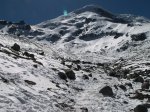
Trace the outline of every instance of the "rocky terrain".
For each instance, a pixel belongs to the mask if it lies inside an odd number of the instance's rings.
[[[89,5],[70,13],[66,16],[61,16],[57,18],[40,23],[36,25],[29,25],[22,21],[15,23],[4,20],[0,20],[0,111],[3,112],[77,112],[146,112],[150,111],[150,89],[149,91],[150,71],[150,21],[143,17],[125,14],[114,14],[97,6]]]

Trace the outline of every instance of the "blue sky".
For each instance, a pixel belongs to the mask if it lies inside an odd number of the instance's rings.
[[[108,10],[113,13],[118,13],[124,14],[124,13],[128,14],[132,14],[137,15],[144,16],[148,18],[150,18],[150,12],[149,14],[150,8],[150,0],[0,0],[0,19],[4,19],[12,21],[15,21],[24,20],[28,23],[32,24],[36,24],[46,20],[51,19],[63,14],[63,10],[67,10],[69,12],[82,7],[86,5],[93,4],[99,5],[100,6],[107,10]]]

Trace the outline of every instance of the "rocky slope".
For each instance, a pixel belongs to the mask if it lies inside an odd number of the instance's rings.
[[[150,107],[149,101],[150,95],[149,87],[150,63],[149,53],[150,45],[150,23],[148,19],[141,17],[130,15],[119,15],[113,14],[97,6],[87,6],[70,13],[66,16],[61,16],[55,19],[46,21],[36,25],[29,25],[21,21],[17,23],[14,23],[2,20],[0,22],[0,111],[3,112],[80,112],[147,112]]]

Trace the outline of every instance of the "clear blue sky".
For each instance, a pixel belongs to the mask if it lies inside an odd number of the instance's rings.
[[[138,15],[148,17],[146,18],[150,18],[150,0],[0,0],[0,19],[4,19],[12,21],[25,20],[25,22],[32,24],[40,23],[41,22],[45,20],[51,19],[63,14],[63,10],[68,10],[68,12],[69,12],[82,7],[86,5],[93,4],[94,4],[98,5],[111,12],[116,13],[122,13]]]

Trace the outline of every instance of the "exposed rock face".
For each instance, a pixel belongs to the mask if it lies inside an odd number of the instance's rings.
[[[107,96],[112,97],[114,94],[111,87],[107,86],[104,87],[98,92],[101,93],[105,96]]]

